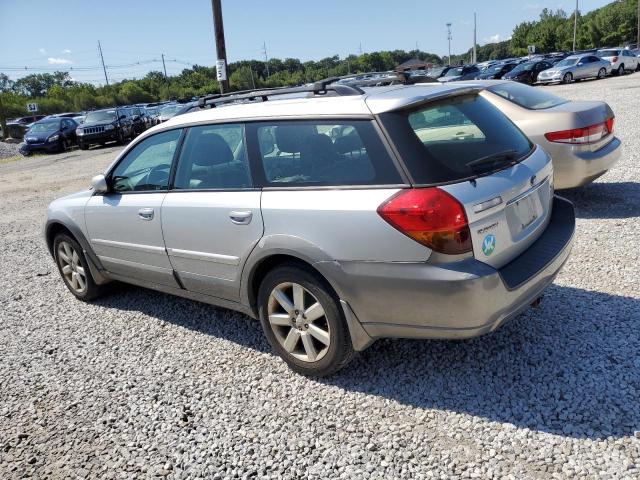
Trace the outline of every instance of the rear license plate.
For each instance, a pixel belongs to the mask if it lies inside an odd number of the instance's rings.
[[[543,211],[538,191],[537,189],[527,196],[518,200],[511,205],[513,215],[512,218],[515,224],[516,225],[511,225],[513,231],[516,235],[524,230],[542,216]]]

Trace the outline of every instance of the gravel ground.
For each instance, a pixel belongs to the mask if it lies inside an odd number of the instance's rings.
[[[578,219],[574,252],[538,310],[530,310],[491,335],[463,342],[384,340],[376,343],[336,376],[318,382],[293,374],[269,350],[257,322],[236,313],[133,287],[123,287],[91,305],[76,301],[64,287],[40,237],[44,211],[49,200],[88,185],[90,177],[112,161],[116,148],[24,159],[0,167],[0,478],[153,478],[409,478],[640,478],[640,261],[640,125],[640,73],[628,76],[547,88],[570,99],[605,99],[617,113],[617,134],[625,144],[624,157],[614,170],[586,188],[565,194],[576,203]]]
[[[18,155],[19,155],[19,149],[22,144],[16,144],[6,143],[2,141],[0,136],[0,160]]]

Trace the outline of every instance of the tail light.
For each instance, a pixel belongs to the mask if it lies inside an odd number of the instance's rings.
[[[545,138],[551,142],[573,144],[588,144],[596,142],[600,140],[613,132],[614,117],[611,117],[604,122],[587,127],[561,131],[546,133]]]
[[[377,211],[380,216],[392,226],[404,234],[421,244],[437,252],[448,254],[460,254],[472,251],[471,237],[468,223],[463,206],[453,197],[439,188],[422,188],[402,190],[380,205]]]
[[[612,64],[617,62],[618,60],[618,56],[614,56],[613,58],[612,56],[611,62]]]

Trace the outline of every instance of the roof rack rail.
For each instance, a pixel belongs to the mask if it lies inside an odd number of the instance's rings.
[[[199,98],[198,104],[201,109],[210,104],[212,108],[219,104],[230,103],[243,100],[247,100],[251,101],[259,99],[263,101],[268,101],[270,97],[274,96],[301,93],[310,93],[314,95],[324,95],[329,92],[333,92],[340,96],[361,95],[365,92],[358,87],[349,85],[335,84],[339,77],[331,77],[306,85],[294,87],[280,87],[255,90],[249,90],[218,94],[207,95]]]

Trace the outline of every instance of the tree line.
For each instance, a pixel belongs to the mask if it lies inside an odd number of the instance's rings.
[[[81,111],[118,105],[187,98],[219,91],[214,67],[195,65],[167,78],[159,71],[151,71],[144,78],[126,80],[103,86],[73,81],[68,72],[31,74],[14,81],[0,72],[0,124],[7,118],[26,115],[26,102],[38,102],[40,113],[48,114],[69,111]],[[418,50],[392,50],[352,55],[342,58],[336,55],[319,60],[302,62],[298,59],[243,60],[227,65],[231,90],[240,90],[303,84],[324,78],[362,72],[391,70],[407,60],[416,58],[428,63],[443,64],[448,62],[448,58]],[[477,47],[477,60],[481,61],[526,55],[528,45],[535,45],[537,53],[572,50],[574,14],[568,14],[562,9],[555,10],[543,9],[538,21],[524,22],[516,26],[510,39]],[[617,0],[583,16],[578,13],[578,30],[576,48],[581,49],[620,45],[634,40],[637,34],[637,0]],[[452,65],[469,61],[471,50],[461,55],[451,56]]]

